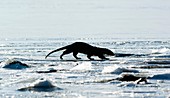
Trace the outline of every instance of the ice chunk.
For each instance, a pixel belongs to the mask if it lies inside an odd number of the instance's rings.
[[[20,91],[50,91],[59,90],[63,90],[61,88],[57,87],[50,81],[46,79],[45,79],[41,78],[43,79],[38,79],[38,80],[31,84],[30,85],[30,86],[18,89]]]
[[[29,68],[29,66],[28,65],[14,59],[8,59],[8,60],[1,62],[0,65],[2,68],[15,69],[22,69]]]
[[[45,79],[41,79],[36,81],[32,84],[31,83],[32,87],[37,88],[51,88],[56,87],[48,80]]]
[[[151,54],[152,53],[153,54],[159,54],[166,53],[170,52],[170,50],[166,48],[161,48],[163,49],[152,50]]]

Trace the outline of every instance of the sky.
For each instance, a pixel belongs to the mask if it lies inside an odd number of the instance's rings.
[[[50,38],[71,37],[102,37],[125,38],[138,38],[142,37],[151,38],[158,38],[156,37],[168,38],[170,35],[169,30],[170,32],[170,0],[118,0],[120,1],[114,0],[0,0],[0,34],[1,34],[0,38],[24,38],[41,37],[46,38],[46,37]]]

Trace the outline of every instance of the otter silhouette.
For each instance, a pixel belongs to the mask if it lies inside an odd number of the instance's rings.
[[[109,59],[105,57],[105,55],[112,56],[116,55],[110,50],[109,49],[96,47],[83,42],[75,42],[75,43],[68,45],[52,51],[48,54],[47,54],[45,58],[46,58],[51,54],[58,51],[66,49],[65,50],[60,56],[60,59],[64,59],[62,57],[67,54],[72,53],[73,53],[73,56],[77,59],[82,59],[76,56],[78,55],[76,54],[81,53],[86,54],[88,59],[93,60],[95,59],[91,58],[91,56],[97,56],[101,59],[103,60],[107,60]]]

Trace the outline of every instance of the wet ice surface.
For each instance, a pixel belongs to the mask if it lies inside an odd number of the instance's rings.
[[[0,70],[0,97],[11,97],[24,98],[49,97],[64,97],[68,98],[72,97],[74,98],[81,97],[79,98],[98,97],[102,98],[111,97],[109,98],[118,97],[170,97],[169,93],[170,93],[170,68],[169,64],[170,52],[170,41],[167,39],[158,40],[154,39],[143,39],[137,40],[113,39],[95,39],[91,38],[83,39],[74,39],[67,38],[63,39],[59,39],[54,39],[1,39],[0,52],[1,57],[0,58],[1,65]],[[114,57],[110,57],[109,56],[110,60],[103,61],[95,57],[96,60],[92,61],[88,60],[85,55],[81,54],[77,55],[83,59],[77,61],[71,54],[64,56],[64,60],[60,60],[59,57],[62,51],[50,55],[48,59],[43,58],[52,50],[72,43],[73,42],[77,41],[77,40],[85,42],[95,46],[106,47],[110,49],[116,53],[127,54],[144,54],[144,56],[138,56]],[[148,77],[147,83],[143,83],[137,84],[136,81],[122,81],[114,80],[123,74],[131,74],[136,75],[142,77]],[[28,68],[25,68],[25,64],[29,66]],[[106,81],[112,79],[114,81]]]

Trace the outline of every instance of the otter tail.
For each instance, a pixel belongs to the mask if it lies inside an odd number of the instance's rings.
[[[65,47],[60,48],[52,51],[46,55],[45,59],[51,54],[58,51],[62,50],[67,48],[69,46],[65,46]]]

